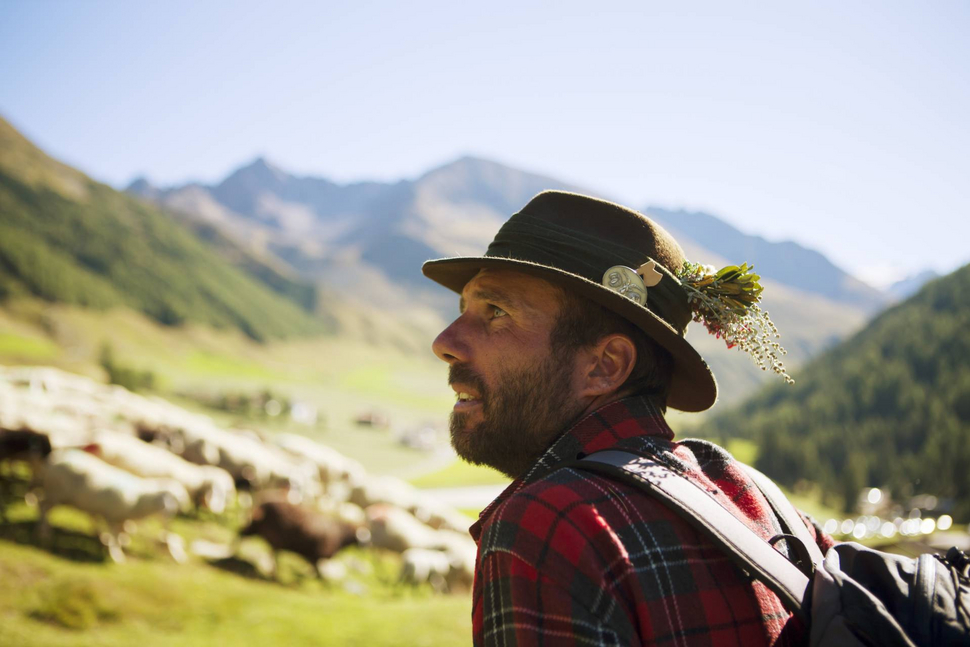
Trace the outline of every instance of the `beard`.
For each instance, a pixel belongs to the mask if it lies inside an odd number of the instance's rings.
[[[551,444],[556,437],[581,413],[584,407],[574,396],[571,388],[572,368],[571,358],[553,352],[536,364],[504,373],[492,389],[487,388],[483,379],[468,364],[452,364],[449,370],[449,383],[459,382],[474,387],[481,402],[482,421],[468,429],[469,414],[452,412],[450,422],[451,444],[460,457],[473,464],[493,467],[513,479],[523,475]]]

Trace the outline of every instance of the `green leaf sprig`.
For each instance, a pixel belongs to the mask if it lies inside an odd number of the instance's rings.
[[[762,311],[759,305],[763,288],[759,282],[761,277],[753,272],[753,267],[745,263],[740,266],[728,266],[716,271],[712,266],[685,261],[678,277],[686,291],[695,322],[702,323],[710,333],[725,341],[728,348],[737,347],[748,354],[762,370],[770,369],[791,385],[795,382],[788,374],[780,358],[788,352],[776,341],[781,336],[766,311]]]

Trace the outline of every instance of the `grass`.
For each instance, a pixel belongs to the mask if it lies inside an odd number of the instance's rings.
[[[823,503],[821,489],[814,485],[807,485],[794,491],[784,488],[780,488],[796,508],[809,515],[821,524],[830,518],[843,518],[846,514]],[[757,458],[758,452],[757,444],[747,439],[731,438],[726,444],[726,448],[736,460],[749,465],[753,465]]]
[[[411,479],[412,484],[420,488],[438,488],[483,485],[504,485],[510,482],[510,478],[491,468],[473,465],[462,460],[458,459],[442,469]]]
[[[749,465],[753,465],[757,457],[758,449],[757,445],[753,442],[749,440],[737,438],[731,438],[726,444],[725,449],[738,461]]]
[[[782,489],[793,505],[798,509],[812,517],[820,524],[824,524],[826,520],[831,518],[842,519],[847,516],[844,512],[840,511],[825,504],[822,500],[822,494],[820,488],[816,486],[811,486],[799,491],[793,492],[783,488]]]
[[[269,381],[285,376],[277,375],[261,363],[209,351],[192,351],[185,357],[184,364],[187,372],[200,376],[222,377],[227,375]]]
[[[38,337],[26,336],[8,332],[0,332],[0,356],[10,357],[33,362],[49,360],[57,356],[59,352],[58,346],[47,339]]]
[[[137,645],[144,647],[178,644],[186,647],[216,645],[466,645],[470,634],[470,599],[466,596],[434,596],[424,589],[411,590],[385,585],[360,595],[312,581],[290,586],[250,580],[206,566],[173,564],[162,561],[132,560],[123,565],[78,563],[58,558],[38,549],[4,542],[0,554],[0,644],[32,647]]]
[[[428,586],[412,588],[396,584],[400,556],[382,551],[349,548],[335,558],[352,567],[351,586],[324,583],[314,577],[313,568],[294,554],[280,554],[280,583],[269,581],[254,571],[247,577],[218,568],[194,556],[184,565],[175,564],[154,539],[162,529],[158,521],[140,524],[127,551],[129,562],[118,565],[108,562],[88,516],[64,506],[53,509],[50,520],[56,529],[53,554],[30,544],[36,512],[22,503],[9,507],[9,524],[0,528],[0,645],[37,646],[84,645],[240,645],[466,645],[470,634],[470,599],[469,594],[435,595]],[[242,520],[179,518],[171,526],[188,544],[197,539],[227,544]],[[270,550],[259,537],[242,541],[238,554],[251,564],[266,560]]]

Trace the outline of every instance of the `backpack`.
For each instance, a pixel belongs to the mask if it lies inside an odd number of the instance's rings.
[[[571,462],[567,465],[610,476],[647,490],[720,546],[739,568],[771,589],[792,613],[804,621],[809,630],[809,643],[812,647],[841,646],[917,647],[970,645],[970,557],[954,547],[944,556],[925,554],[914,560],[849,542],[836,545],[823,556],[797,511],[771,480],[753,468],[744,466],[779,518],[784,532],[766,542],[697,485],[653,457],[617,450],[603,450]],[[788,549],[787,556],[773,546],[782,541]]]

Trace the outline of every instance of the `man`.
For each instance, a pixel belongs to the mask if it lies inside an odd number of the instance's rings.
[[[640,488],[562,464],[600,449],[615,448],[649,454],[698,484],[766,540],[782,531],[766,501],[738,464],[723,449],[703,441],[676,442],[663,416],[667,406],[684,411],[703,411],[714,404],[718,387],[707,365],[684,337],[692,312],[684,284],[677,276],[686,261],[675,239],[648,218],[617,205],[576,194],[549,191],[539,194],[501,228],[484,257],[431,260],[422,267],[426,276],[460,294],[460,316],[433,342],[434,353],[449,364],[449,380],[458,398],[451,417],[451,439],[458,454],[472,463],[490,465],[515,479],[470,528],[479,548],[473,596],[473,625],[475,645],[785,645],[802,643],[805,631],[770,590],[744,576],[710,540]],[[824,550],[832,540],[810,528]]]

